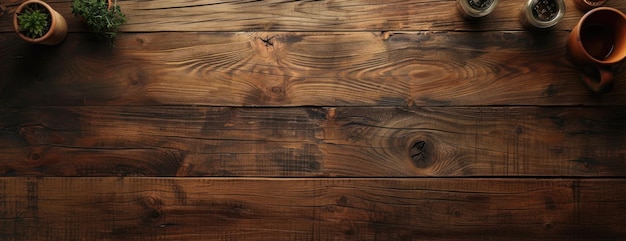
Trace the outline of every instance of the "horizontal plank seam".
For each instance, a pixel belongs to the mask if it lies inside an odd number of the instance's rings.
[[[126,31],[120,30],[117,34],[125,34],[123,33],[132,34],[167,33],[247,33],[259,32],[268,33],[369,33],[392,32],[398,34],[408,34],[429,32],[436,33],[478,33],[482,32],[486,33],[491,32],[511,32],[544,33],[546,31],[524,30],[519,29],[503,30],[487,30],[483,29],[479,30],[436,30],[426,29],[404,30],[382,29],[367,29],[353,30],[349,29],[329,30],[276,30],[254,29],[240,29],[242,30],[214,31],[141,31]],[[92,34],[88,31],[82,31],[68,30],[68,34]],[[0,34],[13,34],[13,31],[0,31]],[[572,30],[550,30],[553,32],[569,32]]]
[[[521,104],[517,105],[440,105],[414,105],[410,106],[402,105],[278,105],[274,106],[270,105],[259,106],[231,105],[176,105],[168,104],[156,105],[158,104],[150,105],[143,104],[137,105],[127,104],[125,105],[0,105],[0,108],[10,108],[14,109],[31,108],[58,108],[79,107],[83,108],[98,107],[122,107],[126,108],[141,107],[151,107],[202,108],[226,108],[273,109],[304,108],[388,108],[404,108],[408,109],[415,108],[508,108],[512,107],[529,108],[539,107],[544,108],[573,108],[571,107],[590,109],[595,109],[599,107],[626,107],[626,105],[620,104],[612,105],[614,104],[582,105],[525,105]]]
[[[207,177],[191,176],[187,177],[169,176],[142,176],[144,177],[132,176],[119,177],[117,176],[1,176],[0,180],[7,179],[35,179],[39,180],[44,179],[99,179],[103,178],[118,179],[164,179],[211,180],[279,180],[283,181],[294,180],[368,180],[394,180],[398,181],[423,180],[464,180],[469,181],[492,180],[534,180],[538,181],[555,180],[565,181],[580,180],[619,180],[626,181],[626,176],[600,176],[596,177],[588,176],[530,176],[526,177],[522,176],[450,176],[408,177],[384,177],[380,176],[372,177],[294,177],[287,176],[283,177],[256,177],[252,176],[246,177],[213,177],[215,176]]]

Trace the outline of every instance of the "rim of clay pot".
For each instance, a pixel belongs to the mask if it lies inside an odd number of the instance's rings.
[[[13,23],[14,29],[18,36],[26,41],[33,43],[39,43],[44,41],[52,36],[53,30],[57,24],[57,19],[53,15],[54,10],[46,3],[40,0],[27,0],[18,6],[14,14],[13,19]],[[38,4],[42,6],[47,10],[50,15],[51,21],[48,31],[43,36],[34,39],[30,38],[19,31],[18,13],[21,13],[24,8],[31,4]]]
[[[607,11],[611,13],[612,14],[621,15],[621,16],[624,21],[623,25],[624,24],[626,24],[626,14],[625,14],[619,10],[609,7],[599,7],[591,10],[584,14],[579,21],[579,26],[577,26],[580,32],[582,25],[585,21],[588,18],[593,14],[597,12],[603,11]],[[585,50],[580,52],[585,55],[585,56],[596,61],[598,63],[602,65],[608,65],[617,63],[623,60],[624,58],[613,60],[609,59],[601,60],[596,58],[592,56]],[[579,36],[576,37],[579,38]]]
[[[527,22],[533,26],[539,28],[549,28],[555,26],[561,19],[564,15],[566,8],[565,4],[563,0],[554,0],[557,4],[560,10],[557,12],[557,16],[552,19],[548,21],[541,21],[536,19],[533,14],[533,5],[537,3],[540,0],[527,0],[522,9],[522,13]]]

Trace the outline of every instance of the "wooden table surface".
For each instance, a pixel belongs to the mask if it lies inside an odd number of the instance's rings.
[[[610,94],[592,95],[579,80],[579,70],[568,58],[565,47],[568,34],[583,14],[568,0],[565,16],[556,27],[547,31],[524,30],[517,19],[522,0],[502,0],[494,12],[480,22],[467,22],[458,15],[454,0],[279,0],[257,1],[235,0],[118,0],[127,18],[114,48],[96,40],[70,11],[71,0],[48,1],[67,19],[70,32],[64,42],[54,47],[31,45],[19,40],[12,31],[12,15],[20,0],[0,0],[0,153],[0,240],[541,240],[624,240],[626,231],[626,64],[615,65],[616,83]],[[611,0],[605,5],[626,11],[626,1]]]

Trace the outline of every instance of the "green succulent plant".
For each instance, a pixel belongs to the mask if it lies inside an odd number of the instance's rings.
[[[74,0],[72,4],[72,13],[76,16],[81,17],[87,24],[90,30],[101,37],[112,41],[116,36],[117,31],[120,26],[125,23],[126,19],[119,5],[118,6],[115,0],[110,9],[108,6],[108,0]]]
[[[50,25],[50,16],[44,8],[38,8],[39,5],[34,4],[30,4],[23,9],[25,10],[17,15],[18,21],[19,31],[23,32],[24,35],[30,38],[34,39],[42,37],[49,29]]]

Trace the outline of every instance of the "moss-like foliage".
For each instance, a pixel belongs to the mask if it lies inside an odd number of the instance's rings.
[[[101,37],[112,41],[115,37],[119,26],[125,23],[126,19],[120,7],[115,1],[109,9],[107,0],[74,0],[72,4],[72,13],[76,16],[82,17],[87,24],[90,30]]]

